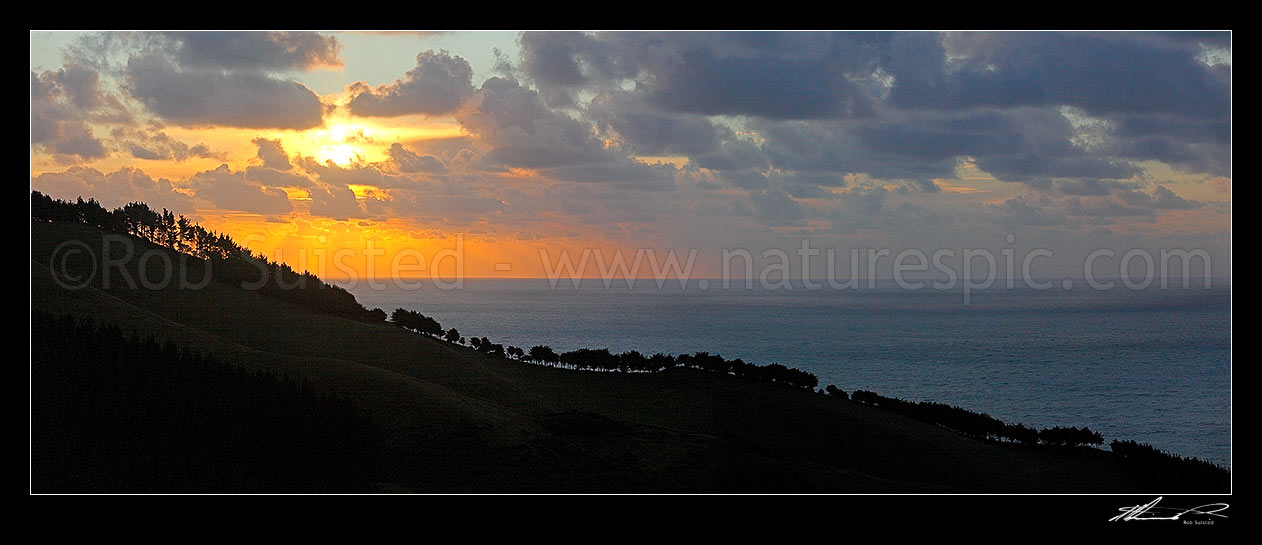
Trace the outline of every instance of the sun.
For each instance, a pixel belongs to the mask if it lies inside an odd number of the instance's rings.
[[[346,123],[332,125],[327,128],[316,132],[320,147],[317,156],[322,163],[330,161],[340,166],[345,166],[365,159],[366,152],[355,145],[373,141],[376,131],[363,125]]]
[[[321,148],[318,157],[321,162],[332,162],[340,166],[345,166],[357,161],[363,157],[363,153],[357,148],[350,144],[342,143],[338,144],[327,145]]]

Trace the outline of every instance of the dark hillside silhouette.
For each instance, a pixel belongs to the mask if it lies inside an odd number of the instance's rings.
[[[309,272],[298,273],[285,263],[271,261],[261,254],[254,254],[231,239],[228,235],[208,230],[165,209],[160,212],[151,209],[144,203],[134,202],[110,211],[93,199],[83,200],[82,196],[75,202],[57,200],[33,190],[31,201],[31,220],[86,224],[108,232],[133,236],[178,252],[204,260],[207,266],[199,268],[199,272],[209,270],[214,280],[231,285],[244,287],[321,312],[359,320],[379,322],[385,320],[384,312],[366,309],[346,290],[324,282]],[[196,280],[205,276],[189,275]]]
[[[277,492],[368,491],[374,479],[380,436],[376,426],[350,403],[273,374],[248,370],[165,343],[123,335],[117,328],[38,312],[32,312],[31,473],[32,492]]]

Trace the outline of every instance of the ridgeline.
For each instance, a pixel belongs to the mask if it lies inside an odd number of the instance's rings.
[[[1160,492],[1215,493],[1231,491],[1228,470],[1117,438],[1103,451],[1104,437],[1086,428],[1060,427],[1038,430],[941,403],[904,401],[861,390],[850,395],[832,384],[819,391],[816,376],[781,364],[756,365],[703,352],[677,355],[585,349],[558,354],[548,346],[514,347],[462,334],[414,311],[365,309],[347,291],[249,252],[225,236],[137,202],[111,212],[93,201],[63,202],[32,194],[32,492],[245,492],[362,491],[389,492]]]

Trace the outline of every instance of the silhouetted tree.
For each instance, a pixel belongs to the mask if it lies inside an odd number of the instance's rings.
[[[1015,424],[1005,424],[1002,436],[1014,441],[1020,442],[1026,444],[1037,444],[1039,439],[1039,434],[1038,430],[1028,427],[1021,423]]]
[[[674,356],[668,354],[656,353],[649,358],[651,366],[655,370],[663,370],[675,367],[677,363]]]
[[[834,397],[842,399],[849,399],[848,395],[845,391],[838,388],[834,385],[830,384],[823,389],[829,397]]]
[[[450,342],[459,342],[462,338],[459,333],[457,329],[453,327],[447,331],[445,335],[445,339]]]
[[[532,347],[529,351],[528,359],[536,363],[555,364],[560,362],[560,356],[555,353],[551,347],[544,345],[537,345]]]
[[[1048,445],[1065,446],[1098,445],[1103,443],[1103,435],[1084,427],[1080,428],[1074,427],[1057,427],[1044,429],[1039,431],[1039,439]]]

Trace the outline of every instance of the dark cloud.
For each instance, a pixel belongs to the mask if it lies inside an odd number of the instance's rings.
[[[955,33],[946,37],[941,65],[950,54],[953,67],[938,86],[916,85],[916,92],[898,91],[897,73],[893,95],[900,106],[942,108],[1041,106],[1076,106],[1093,115],[1133,113],[1177,113],[1181,115],[1221,115],[1230,105],[1230,84],[1198,59],[1202,50],[1194,43],[1158,43],[1133,38],[1124,33],[1099,35],[1051,32],[1027,33]]]
[[[175,42],[175,58],[182,67],[239,70],[286,70],[291,69],[306,70],[322,66],[339,67],[343,65],[339,56],[342,44],[334,37],[311,32],[256,32],[252,31],[228,32],[201,31],[197,32],[168,32],[163,35]]]
[[[263,214],[283,214],[289,212],[292,207],[285,192],[277,188],[263,187],[255,181],[247,178],[244,171],[233,172],[225,163],[215,169],[196,174],[187,181],[188,186],[196,197],[208,200],[217,208]]]
[[[351,190],[344,185],[331,185],[315,186],[307,190],[311,199],[310,214],[341,220],[365,217],[365,213]]]
[[[803,219],[808,215],[808,207],[797,201],[782,191],[759,190],[750,192],[750,202],[757,217],[769,226],[783,226],[804,225]]]
[[[1201,207],[1202,203],[1182,198],[1165,186],[1157,185],[1151,194],[1133,190],[1126,190],[1117,192],[1117,196],[1121,202],[1131,206],[1150,208],[1156,210],[1186,210]]]
[[[296,161],[300,167],[310,173],[314,174],[320,181],[332,186],[363,185],[369,185],[384,189],[393,188],[416,188],[421,183],[411,177],[386,173],[375,165],[354,164],[343,167],[330,162],[321,163],[310,157],[301,157]]]
[[[446,171],[446,167],[441,160],[431,155],[420,155],[405,148],[400,143],[395,143],[386,151],[399,170],[406,173],[425,173],[438,174]]]
[[[1156,216],[1156,212],[1149,206],[1127,204],[1124,200],[1105,197],[1071,197],[1058,204],[1063,208],[1065,214],[1095,224],[1116,218],[1126,218],[1131,219],[1138,218],[1150,220]]]
[[[253,183],[273,188],[294,187],[308,189],[315,185],[307,176],[293,172],[278,170],[265,166],[250,166],[245,169],[245,179]]]
[[[1091,154],[1074,144],[1075,130],[1069,120],[1056,110],[1019,108],[1008,110],[991,110],[962,114],[919,114],[896,121],[877,121],[865,125],[855,132],[866,148],[874,152],[894,155],[897,160],[912,164],[924,162],[944,165],[958,157],[972,157],[980,168],[1005,181],[1020,181],[1048,177],[1125,178],[1138,174],[1138,169],[1126,162]]]
[[[765,171],[770,165],[768,155],[764,153],[761,147],[747,139],[737,137],[722,141],[715,152],[691,156],[690,158],[696,166],[713,170],[728,171],[734,171],[758,168]]]
[[[569,106],[578,90],[585,88],[613,89],[634,78],[637,93],[663,111],[709,115],[750,115],[781,119],[834,118],[868,114],[871,104],[850,74],[857,71],[862,80],[862,68],[873,60],[878,50],[869,44],[874,37],[862,34],[820,33],[710,32],[590,33],[523,33],[521,72],[542,91],[550,106]]]
[[[597,38],[587,33],[567,32],[526,32],[520,36],[520,69],[540,90],[547,104],[554,107],[566,107],[575,106],[574,93],[583,88],[597,84],[614,82],[633,77],[638,73],[638,67],[635,59],[621,42]]]
[[[634,189],[662,190],[673,185],[672,168],[653,167],[630,159],[620,150],[608,147],[598,138],[593,124],[547,108],[538,92],[506,78],[491,78],[486,81],[468,109],[461,112],[457,118],[485,151],[479,160],[484,166],[501,169],[514,168],[541,169],[541,174],[560,180],[577,182],[622,184]]]
[[[1047,211],[1052,205],[1051,200],[1046,197],[1016,196],[999,204],[992,204],[984,205],[989,212],[997,217],[997,223],[1014,227],[1033,227],[1062,225],[1068,222],[1062,214]]]
[[[316,94],[300,83],[253,72],[239,72],[210,69],[188,69],[178,66],[164,55],[151,51],[131,56],[124,71],[125,85],[129,92],[151,112],[168,122],[189,126],[229,126],[251,128],[304,129],[321,126],[324,108]]]
[[[746,115],[777,119],[822,119],[870,115],[872,106],[869,100],[835,63],[827,59],[789,59],[760,57],[719,57],[709,50],[699,49],[680,52],[678,61],[660,66],[651,81],[645,81],[644,90],[648,102],[666,111],[711,115]]]
[[[1139,160],[1154,160],[1182,167],[1219,175],[1230,174],[1231,120],[1225,111],[1224,116],[1219,118],[1192,119],[1163,114],[1118,116],[1110,119],[1113,129],[1104,151],[1114,156]]]
[[[541,173],[551,178],[566,181],[594,183],[623,184],[642,190],[666,190],[673,187],[673,180],[671,176],[672,167],[650,165],[630,160],[621,160],[613,163],[583,164],[567,165],[543,170]]]
[[[226,153],[212,151],[204,144],[189,145],[174,138],[159,130],[138,128],[116,127],[110,133],[113,146],[126,154],[139,159],[154,160],[171,160],[179,162],[194,158],[208,158],[225,160]]]
[[[705,117],[701,116],[658,113],[638,103],[631,93],[620,92],[607,94],[597,98],[583,112],[606,132],[612,132],[623,149],[635,155],[680,155],[697,156],[717,153],[722,140],[732,138],[730,129],[718,127]]]
[[[564,117],[549,110],[542,101],[537,91],[528,88],[509,78],[491,77],[484,82],[477,94],[474,107],[460,113],[456,116],[460,123],[473,133],[485,137],[493,138],[499,131],[515,127],[528,134],[535,134],[536,123],[545,122],[551,118],[558,119]]]
[[[1081,196],[1103,196],[1111,194],[1116,190],[1130,190],[1133,184],[1117,181],[1089,179],[1056,179],[1037,184],[1041,188],[1050,190],[1054,193],[1062,195]]]
[[[792,122],[762,122],[751,125],[763,141],[759,148],[762,156],[774,167],[784,170],[806,173],[865,173],[877,178],[917,180],[949,177],[955,174],[956,158],[929,148],[924,156],[916,157],[900,144],[895,148],[883,149],[864,143],[865,126],[854,127],[819,121],[796,121]]]
[[[1158,185],[1149,193],[1126,187],[1109,188],[1094,186],[1058,199],[1055,194],[1032,194],[1017,196],[999,204],[984,205],[987,211],[998,224],[1013,226],[1101,225],[1114,224],[1119,220],[1152,222],[1162,210],[1188,210],[1202,207],[1203,203],[1180,197],[1167,187]]]
[[[417,65],[403,78],[391,84],[372,87],[363,82],[358,82],[346,88],[353,94],[348,106],[354,115],[384,117],[414,114],[439,115],[454,112],[463,101],[474,93],[471,67],[463,58],[451,56],[447,51],[426,51],[417,55]]]
[[[263,166],[271,169],[283,171],[291,169],[292,165],[279,140],[271,140],[259,137],[251,141],[258,147],[257,158],[262,161]]]
[[[1194,171],[1225,175],[1230,161],[1230,63],[1212,66],[1201,59],[1206,49],[1230,47],[1226,33],[728,33],[679,33],[524,33],[518,71],[541,91],[523,104],[504,104],[496,118],[519,126],[529,136],[550,105],[578,110],[624,152],[634,155],[684,155],[697,167],[724,172],[721,178],[739,187],[766,188],[765,172],[779,172],[771,184],[795,196],[818,194],[822,182],[850,172],[903,181],[926,192],[939,191],[936,178],[952,178],[962,159],[1000,179],[1079,195],[1107,193],[1110,183],[1135,177],[1143,171],[1133,161],[1154,159]],[[497,162],[543,167],[580,161],[586,150],[572,146],[500,146],[489,156]]]
[[[89,122],[131,123],[131,115],[116,97],[102,89],[98,71],[73,63],[56,71],[48,70],[38,74],[31,72],[31,143],[50,154],[83,160],[97,159],[107,155],[107,148],[95,134]]]
[[[126,167],[105,175],[97,169],[79,166],[74,166],[62,172],[44,173],[31,179],[32,188],[55,197],[72,200],[80,197],[97,199],[102,205],[111,208],[120,207],[130,202],[144,202],[157,209],[165,208],[178,213],[190,213],[193,209],[189,196],[174,189],[170,181],[163,179],[155,180],[140,170]]]

